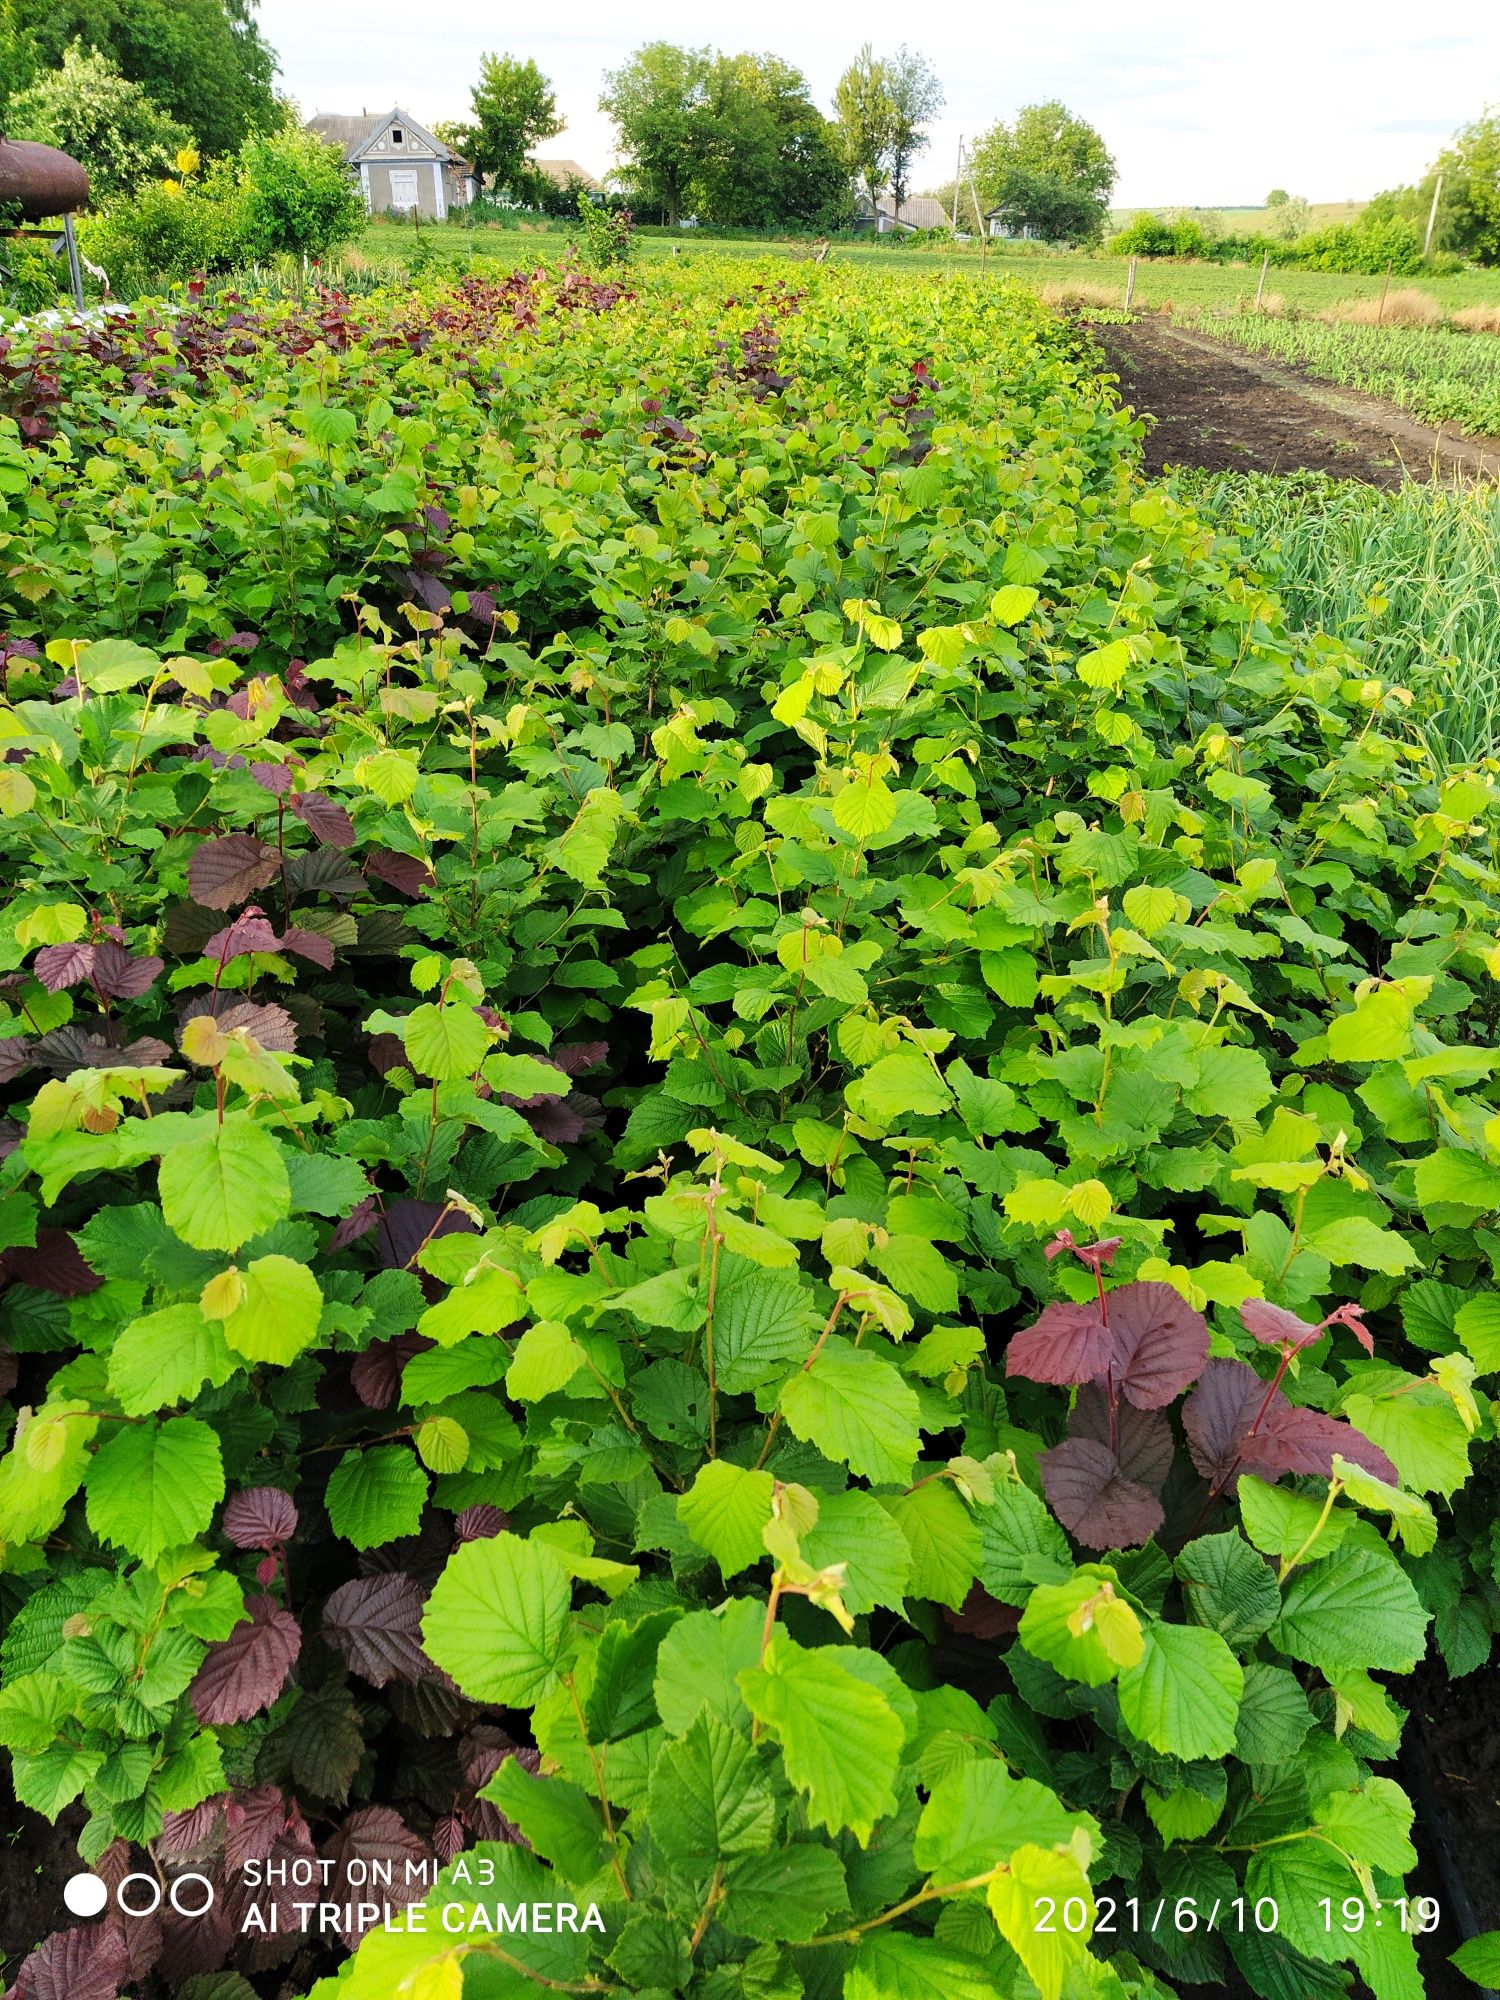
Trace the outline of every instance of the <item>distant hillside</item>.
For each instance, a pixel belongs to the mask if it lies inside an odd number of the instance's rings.
[[[1213,216],[1221,223],[1226,234],[1252,233],[1265,230],[1269,211],[1263,205],[1242,207],[1196,207],[1184,204],[1169,204],[1157,209],[1119,208],[1111,211],[1111,227],[1123,228],[1136,215],[1142,213],[1173,213],[1184,212],[1202,216]],[[1363,202],[1327,202],[1310,204],[1310,226],[1314,228],[1354,222],[1367,204]]]

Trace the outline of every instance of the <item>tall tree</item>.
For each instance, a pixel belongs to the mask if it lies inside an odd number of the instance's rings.
[[[707,114],[713,55],[708,48],[691,49],[659,41],[644,45],[618,70],[606,73],[600,106],[614,121],[637,205],[660,209],[669,226],[677,226],[709,146],[711,120]]]
[[[1116,174],[1115,163],[1098,131],[1055,99],[1023,108],[1010,126],[999,122],[975,145],[971,165],[982,200],[987,207],[998,207],[1009,226],[1054,240],[1093,241],[1103,233]]]
[[[487,177],[494,185],[518,191],[528,178],[527,158],[536,145],[561,133],[565,123],[558,114],[553,87],[534,60],[488,54],[481,58],[479,82],[471,90],[472,119],[466,125],[448,130],[483,179]]]
[[[36,0],[25,8],[25,22],[41,68],[58,68],[69,45],[76,40],[103,53],[127,80],[139,84],[168,114],[192,131],[207,156],[235,152],[251,132],[275,130],[283,117],[274,93],[275,55],[260,34],[245,0]]]
[[[891,135],[889,153],[889,175],[897,215],[909,191],[910,174],[913,161],[929,142],[924,128],[942,108],[946,98],[936,72],[926,58],[903,45],[885,65],[891,112]]]
[[[872,205],[877,202],[890,177],[894,150],[898,137],[898,116],[888,64],[876,58],[870,45],[866,44],[840,78],[834,95],[841,142],[850,171],[857,177]]]

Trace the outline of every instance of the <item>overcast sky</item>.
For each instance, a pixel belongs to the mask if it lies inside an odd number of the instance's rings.
[[[1500,97],[1500,7],[1487,0],[1450,0],[1442,7],[1378,0],[1263,0],[1254,8],[1204,0],[1056,0],[1011,7],[988,0],[932,0],[924,8],[878,0],[841,8],[806,0],[764,0],[752,11],[673,0],[565,0],[553,7],[504,8],[483,0],[259,0],[262,29],[281,57],[283,86],[305,112],[404,109],[423,122],[463,115],[480,53],[492,50],[532,56],[552,79],[568,130],[544,148],[602,174],[613,161],[613,129],[597,107],[601,75],[649,38],[775,52],[803,70],[816,101],[829,111],[836,78],[866,38],[881,52],[904,41],[925,53],[941,75],[948,101],[919,170],[919,186],[951,178],[957,145],[1027,103],[1055,95],[1100,127],[1119,165],[1118,206],[1256,204],[1275,185],[1319,202],[1360,198],[1418,175],[1454,128]]]

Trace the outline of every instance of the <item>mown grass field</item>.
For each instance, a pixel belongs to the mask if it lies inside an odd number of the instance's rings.
[[[1021,255],[977,243],[901,246],[857,240],[835,242],[828,252],[828,264],[894,272],[982,271],[1041,288],[1082,292],[1095,304],[1123,302],[1129,260],[1099,256]],[[357,254],[375,261],[410,261],[415,250],[445,266],[475,260],[503,262],[507,267],[564,256],[572,237],[568,234],[443,224],[415,232],[407,225],[378,220],[367,225]],[[1230,311],[1254,298],[1259,268],[1143,259],[1138,265],[1134,303],[1144,308]],[[643,234],[637,245],[643,262],[721,260],[812,262],[813,249],[807,240],[724,242],[684,232],[677,238]],[[1315,312],[1349,299],[1379,297],[1382,277],[1282,269],[1269,272],[1266,286],[1293,310]],[[1500,302],[1500,271],[1470,272],[1418,281],[1447,310]]]

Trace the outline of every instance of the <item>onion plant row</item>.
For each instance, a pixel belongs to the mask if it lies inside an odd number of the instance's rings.
[[[1366,326],[1249,311],[1205,322],[1205,330],[1244,349],[1299,367],[1329,382],[1382,397],[1432,425],[1450,425],[1471,435],[1500,436],[1500,339],[1489,333],[1468,333],[1446,329]]]

